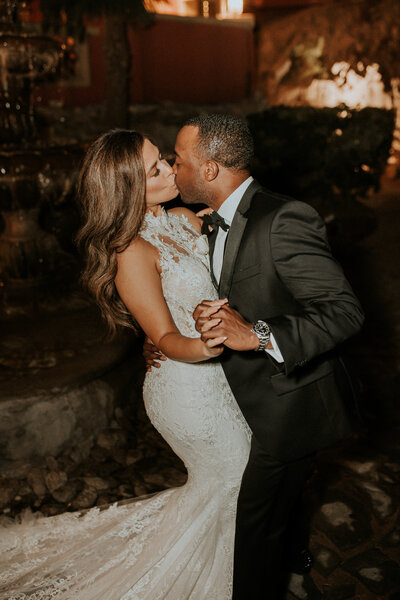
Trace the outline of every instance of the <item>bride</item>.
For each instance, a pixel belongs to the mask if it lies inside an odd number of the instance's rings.
[[[115,130],[100,136],[89,149],[81,171],[79,189],[85,220],[79,238],[86,251],[85,283],[96,299],[111,330],[115,331],[117,326],[140,327],[169,359],[146,374],[143,393],[146,410],[153,424],[184,462],[188,471],[188,480],[184,486],[104,509],[94,508],[84,514],[72,513],[12,525],[1,531],[0,548],[0,600],[6,600],[189,600],[230,600],[232,593],[233,553],[236,506],[241,479],[248,458],[250,433],[227,383],[221,367],[214,359],[222,353],[224,337],[203,344],[195,329],[192,312],[203,298],[218,299],[210,277],[206,238],[200,234],[201,221],[187,208],[164,209],[162,205],[178,194],[171,168],[150,140],[133,131]]]

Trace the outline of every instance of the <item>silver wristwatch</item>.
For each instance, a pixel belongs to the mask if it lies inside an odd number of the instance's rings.
[[[259,340],[259,345],[256,351],[264,351],[267,346],[269,342],[271,333],[271,329],[269,325],[265,322],[261,320],[259,320],[253,324],[251,331],[256,334]]]

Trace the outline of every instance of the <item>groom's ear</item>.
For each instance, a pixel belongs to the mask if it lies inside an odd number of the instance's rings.
[[[203,165],[204,175],[206,181],[210,182],[214,180],[218,176],[219,172],[219,165],[215,161],[209,160],[210,161],[206,161]]]

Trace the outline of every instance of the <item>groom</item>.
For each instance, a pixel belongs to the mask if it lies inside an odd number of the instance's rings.
[[[215,211],[208,220],[212,232],[209,236],[211,272],[220,297],[228,301],[222,307],[206,299],[195,309],[196,328],[204,339],[226,336],[226,349],[221,356],[222,366],[237,401],[253,432],[250,458],[244,474],[238,503],[234,571],[234,600],[272,600],[282,597],[283,556],[290,532],[288,528],[308,474],[315,451],[349,435],[351,429],[344,403],[352,398],[351,384],[343,363],[336,353],[336,347],[359,330],[363,321],[362,310],[339,266],[330,253],[323,222],[310,206],[267,191],[250,176],[249,164],[253,154],[253,140],[247,127],[237,118],[227,115],[204,115],[189,120],[176,137],[174,173],[184,203],[204,203]]]

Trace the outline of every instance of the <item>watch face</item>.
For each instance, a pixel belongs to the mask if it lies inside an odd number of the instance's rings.
[[[266,335],[270,332],[270,328],[268,324],[263,322],[257,322],[256,324],[255,322],[254,329],[256,333],[259,333],[265,335]]]

